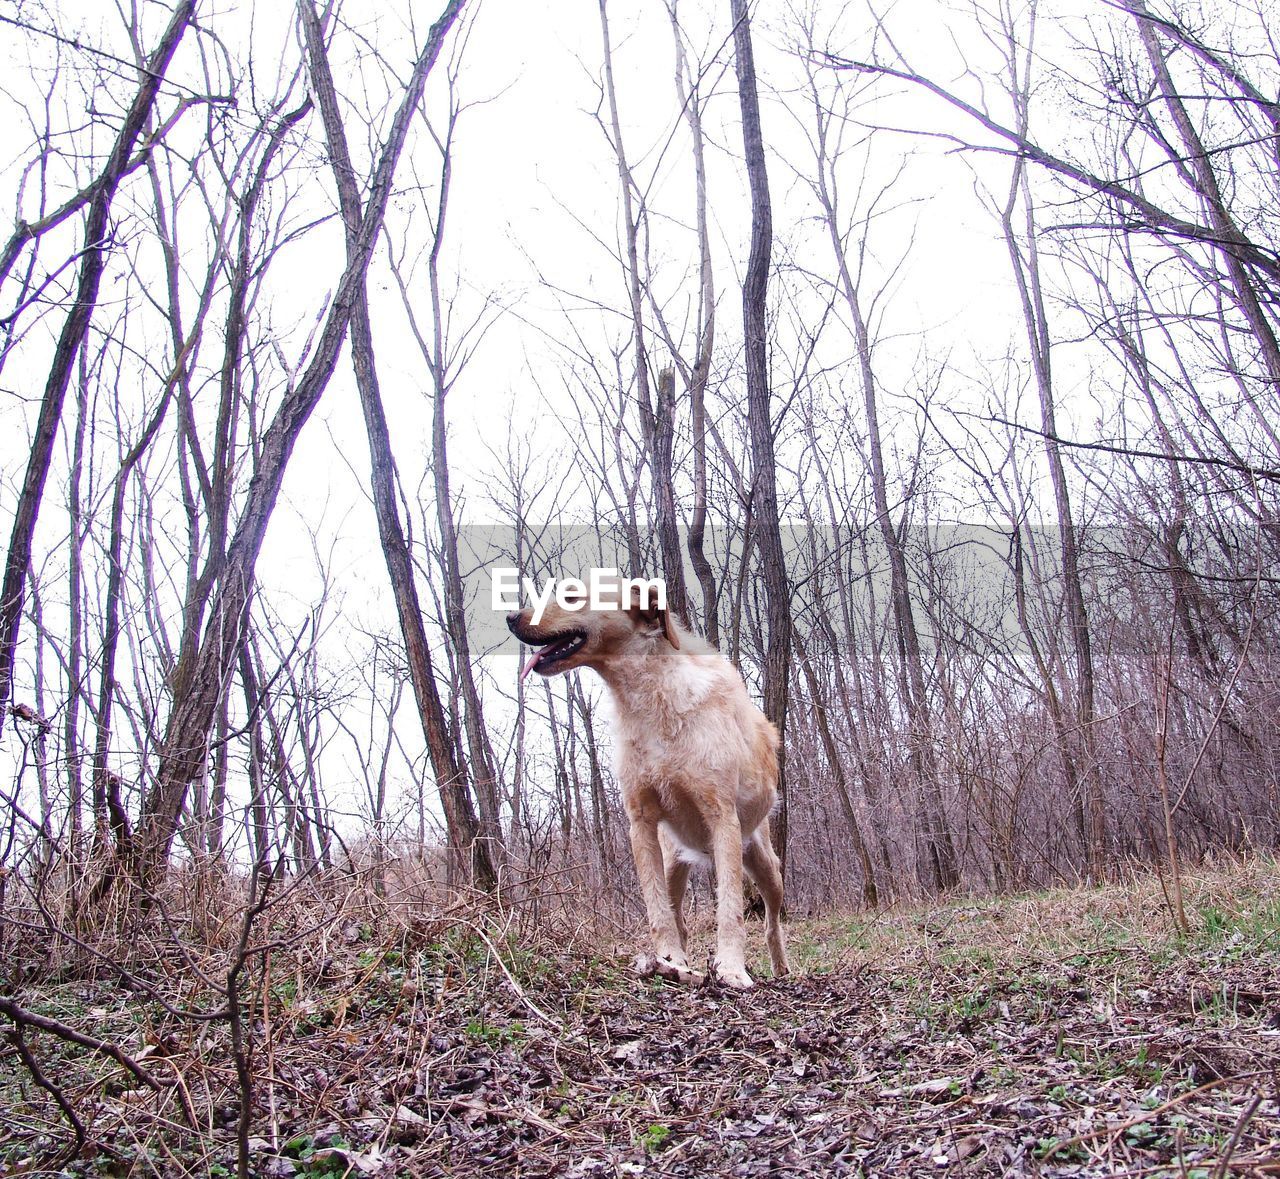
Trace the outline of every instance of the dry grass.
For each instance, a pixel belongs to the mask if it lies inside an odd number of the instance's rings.
[[[463,906],[444,914],[421,901],[392,903],[355,889],[334,895],[298,892],[264,912],[254,943],[276,947],[255,957],[242,993],[252,1045],[251,1172],[264,1175],[890,1175],[1199,1176],[1280,1174],[1280,874],[1268,860],[1191,873],[1186,883],[1193,936],[1175,937],[1158,880],[1146,875],[1106,888],[988,899],[791,924],[795,977],[745,994],[633,978],[621,949],[577,895],[544,899],[538,923]],[[0,1137],[0,1166],[12,1173],[52,1164],[74,1174],[234,1174],[240,1097],[225,1018],[199,1019],[226,1004],[217,988],[235,954],[238,905],[224,900],[221,914],[168,925],[153,918],[109,943],[128,971],[121,976],[84,949],[60,945],[57,970],[20,976],[8,991],[28,1008],[120,1046],[167,1086],[158,1098],[111,1061],[45,1033],[27,1033],[30,1050],[84,1121],[91,1148],[76,1161],[57,1157],[71,1138],[52,1096],[34,1086],[10,1051],[4,1065],[0,1106],[11,1111]],[[52,961],[53,943],[31,944],[18,956]],[[752,942],[764,973],[762,938],[753,925]],[[197,1126],[183,1126],[183,1095]]]

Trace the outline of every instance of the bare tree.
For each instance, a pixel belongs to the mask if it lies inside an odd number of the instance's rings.
[[[368,256],[359,264],[369,230],[367,218],[381,213],[362,208],[319,18],[310,3],[299,6],[311,65],[311,73],[324,124],[346,230],[349,266],[360,266],[353,288],[351,308],[352,356],[371,450],[371,479],[380,536],[409,657],[410,674],[446,820],[451,848],[460,863],[469,864],[477,883],[486,888],[496,884],[495,858],[500,849],[491,832],[482,840],[464,768],[456,753],[437,688],[409,554],[396,502],[394,462],[377,376],[365,278]],[[429,41],[437,54],[445,32],[461,12],[462,0],[455,0],[433,28]]]
[[[764,708],[767,716],[785,735],[791,641],[790,595],[779,522],[773,416],[768,359],[768,287],[772,247],[772,214],[747,0],[730,0],[745,162],[751,198],[751,244],[743,285],[744,346],[746,361],[747,411],[752,460],[751,503],[766,599],[767,640],[764,649]],[[775,823],[774,841],[785,869],[787,854],[787,802],[784,740],[779,751],[780,804]]]
[[[460,691],[462,725],[478,812],[480,837],[484,840],[495,866],[500,866],[504,856],[496,760],[488,734],[469,633],[460,558],[457,513],[448,452],[447,399],[500,311],[486,298],[479,311],[459,328],[453,327],[461,316],[457,295],[448,300],[442,290],[441,257],[445,241],[452,181],[455,135],[464,109],[459,99],[457,80],[463,54],[460,46],[447,71],[448,112],[442,131],[427,123],[440,160],[437,196],[426,255],[428,313],[425,328],[412,295],[412,276],[391,250],[390,266],[413,337],[429,373],[432,402],[431,471],[436,522],[439,530],[438,563],[443,583],[444,630],[447,637],[449,675]]]
[[[104,167],[89,198],[79,276],[74,300],[58,339],[46,383],[6,557],[4,579],[0,591],[0,729],[3,725],[4,704],[9,699],[26,583],[30,569],[33,537],[66,393],[79,350],[83,344],[97,300],[108,244],[108,222],[115,191],[129,167],[134,147],[149,118],[167,68],[195,13],[195,0],[183,0],[176,7],[164,35],[141,72],[141,81]]]
[[[610,121],[607,131],[615,157],[619,178],[624,246],[622,262],[628,290],[634,358],[635,400],[646,457],[650,472],[655,527],[667,591],[667,606],[684,620],[690,616],[677,524],[673,479],[673,446],[675,430],[674,386],[672,380],[659,378],[656,401],[651,392],[650,361],[646,340],[641,267],[639,257],[640,220],[644,216],[643,197],[638,215],[635,206],[635,195],[639,192],[624,148],[607,12],[607,0],[600,0],[599,7],[603,47],[604,87]]]
[[[1070,747],[1059,716],[1054,720],[1060,734],[1063,763],[1072,797],[1077,799],[1078,829],[1085,847],[1089,874],[1096,879],[1102,871],[1106,841],[1106,818],[1094,742],[1095,685],[1091,637],[1080,568],[1080,546],[1062,450],[1059,442],[1052,365],[1052,339],[1042,279],[1036,211],[1024,157],[1016,156],[1006,198],[998,213],[1025,325],[1052,488],[1061,556],[1063,596],[1075,662],[1073,692],[1075,733],[1079,749]],[[1006,24],[1005,39],[1009,94],[1014,106],[1017,132],[1025,138],[1030,128],[1036,6],[1031,4],[1025,38]],[[1045,695],[1051,711],[1056,711],[1054,691]],[[1021,237],[1014,224],[1020,206],[1022,215]]]
[[[867,424],[867,446],[876,523],[888,564],[898,672],[898,694],[909,723],[909,753],[919,798],[925,848],[924,877],[934,889],[952,888],[959,880],[959,866],[945,811],[921,640],[913,603],[904,532],[910,508],[910,495],[904,497],[903,524],[895,522],[891,510],[880,415],[880,396],[873,364],[873,343],[859,286],[866,249],[865,238],[851,241],[857,222],[847,224],[840,208],[835,166],[844,150],[843,132],[846,125],[821,96],[814,74],[809,74],[814,114],[813,145],[817,175],[813,185],[830,243],[845,314],[856,345],[858,383]],[[840,95],[847,106],[848,95]]]
[[[677,0],[667,0],[675,48],[675,90],[689,131],[695,183],[695,220],[698,248],[698,315],[693,362],[683,362],[668,333],[668,346],[681,367],[689,390],[692,463],[692,496],[687,541],[690,561],[701,590],[703,624],[707,640],[718,648],[720,639],[718,595],[714,572],[705,552],[707,513],[707,437],[706,402],[715,342],[716,291],[708,216],[708,193],[703,108],[706,100],[702,93],[699,74],[693,72],[685,48],[685,37],[677,16]]]
[[[173,838],[187,789],[204,764],[208,738],[221,694],[234,665],[255,565],[288,462],[301,431],[333,375],[376,243],[399,158],[429,72],[461,7],[461,0],[454,0],[430,29],[417,58],[373,172],[359,222],[359,230],[307,368],[284,398],[262,438],[243,511],[229,547],[202,641],[189,672],[173,702],[165,730],[157,780],[146,796],[137,857],[145,873],[162,863]]]

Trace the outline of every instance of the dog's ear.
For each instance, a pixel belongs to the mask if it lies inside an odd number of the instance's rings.
[[[680,641],[676,629],[669,616],[669,612],[664,608],[655,608],[655,612],[663,634],[674,649],[680,650]]]
[[[674,649],[680,650],[679,636],[666,608],[647,604],[641,593],[640,587],[632,585],[630,592],[629,613],[637,622],[658,628]]]

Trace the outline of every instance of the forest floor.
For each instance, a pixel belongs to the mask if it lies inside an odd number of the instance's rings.
[[[761,985],[746,993],[634,977],[624,945],[588,946],[580,935],[533,935],[476,919],[338,923],[273,955],[253,1027],[254,1099],[248,1146],[252,1174],[271,1176],[872,1176],[978,1175],[1199,1177],[1280,1174],[1280,873],[1270,861],[1194,873],[1187,881],[1188,936],[1175,933],[1158,878],[1140,875],[1124,885],[952,902],[789,924],[793,976],[769,981],[759,925],[749,926]],[[54,1158],[71,1137],[51,1098],[34,1085],[10,1049],[0,1060],[0,1173],[234,1175],[239,1098],[225,1025],[186,1020],[106,977],[46,980],[21,991],[24,1006],[120,1046],[156,1075],[182,1078],[158,1099],[111,1062],[40,1031],[25,1036],[31,1051],[83,1120],[90,1145],[76,1160]],[[150,986],[170,980],[172,1003],[190,1009],[204,1003],[172,953],[154,958]],[[698,946],[708,943],[705,893],[693,923]],[[186,1091],[200,1131],[183,1128],[178,1092]]]

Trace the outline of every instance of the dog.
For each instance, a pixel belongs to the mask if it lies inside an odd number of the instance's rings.
[[[771,843],[768,820],[777,800],[778,730],[750,699],[739,672],[719,653],[631,585],[625,599],[600,608],[583,593],[578,601],[564,595],[546,605],[536,626],[530,608],[508,614],[507,627],[522,643],[536,647],[520,673],[552,676],[585,666],[602,676],[614,703],[615,755],[632,848],[655,957],[640,956],[637,968],[693,984],[702,980],[688,963],[683,901],[692,865],[714,863],[716,882],[717,947],[712,969],[722,983],[742,990],[755,985],[745,966],[743,872],[756,884],[765,904],[766,938],[775,977],[789,972],[782,922],[783,886],[779,862]]]

